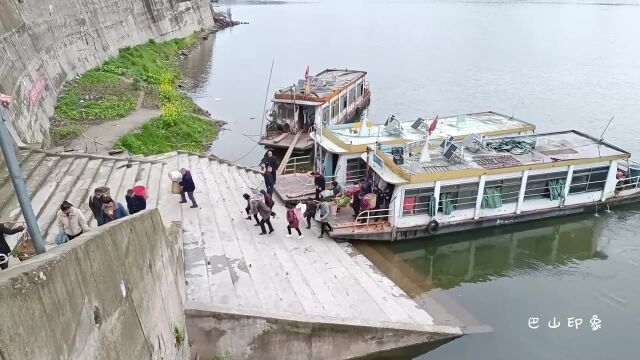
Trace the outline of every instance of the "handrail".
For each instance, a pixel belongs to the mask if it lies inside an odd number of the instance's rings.
[[[353,223],[353,231],[355,231],[356,226],[369,226],[370,219],[384,218],[388,219],[390,215],[390,208],[386,208],[382,209],[372,209],[363,211],[359,213]],[[387,212],[380,215],[371,215],[372,213],[376,213],[378,212]],[[360,223],[360,220],[363,220],[366,219],[366,223]]]
[[[617,190],[627,190],[631,189],[640,188],[640,176],[635,176],[637,177],[634,177],[618,179],[615,188]],[[629,182],[630,183],[625,183],[625,182]]]
[[[296,173],[297,168],[299,165],[310,164],[311,162],[311,155],[305,155],[303,156],[293,157],[289,159],[285,165],[284,172],[282,173],[286,174],[288,171],[293,170],[293,173]],[[297,161],[300,159],[304,159],[307,161]]]

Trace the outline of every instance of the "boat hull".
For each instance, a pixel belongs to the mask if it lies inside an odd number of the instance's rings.
[[[331,233],[332,238],[339,240],[345,240],[376,241],[387,242],[416,239],[423,239],[433,237],[439,235],[463,231],[475,230],[479,229],[545,219],[587,213],[593,213],[605,210],[605,209],[623,205],[636,203],[640,203],[640,193],[621,197],[612,198],[605,201],[586,204],[573,205],[560,208],[554,208],[532,211],[524,213],[504,215],[484,218],[477,220],[467,220],[454,223],[442,224],[436,232],[429,232],[426,228],[426,224],[423,226],[397,229],[395,235],[388,227],[380,231],[364,231],[360,230],[354,231],[350,228],[337,229]]]

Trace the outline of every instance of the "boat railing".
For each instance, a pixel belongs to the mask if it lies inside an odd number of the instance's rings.
[[[303,156],[293,157],[288,160],[285,167],[283,174],[288,174],[302,172],[306,172],[309,168],[310,163],[311,165],[311,155],[305,155]]]
[[[635,189],[640,188],[640,176],[635,176],[637,177],[631,177],[627,178],[619,179],[616,186],[616,191],[627,190]]]
[[[382,209],[375,209],[367,210],[360,212],[356,218],[353,223],[353,231],[355,231],[357,226],[363,226],[368,227],[373,219],[374,220],[382,219],[386,222],[388,219],[390,212],[390,208],[386,208]]]

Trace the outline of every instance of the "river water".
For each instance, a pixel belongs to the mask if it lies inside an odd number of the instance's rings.
[[[184,72],[194,83],[188,88],[197,103],[228,124],[211,149],[216,155],[246,165],[255,166],[264,151],[257,145],[271,63],[276,60],[268,96],[278,87],[283,87],[302,77],[308,64],[312,74],[328,67],[366,69],[372,94],[369,118],[382,122],[390,112],[406,119],[489,110],[506,113],[536,124],[539,131],[557,131],[573,128],[599,137],[611,117],[615,117],[604,138],[636,154],[640,153],[640,124],[636,123],[640,108],[640,2],[567,2],[330,0],[310,3],[231,4],[234,19],[251,22],[218,33],[203,44],[185,63]],[[638,359],[635,337],[640,329],[640,205],[603,212],[438,237],[430,240],[387,244],[357,244],[358,248],[428,310],[435,302],[470,327],[470,334],[418,357],[422,359]],[[578,329],[566,326],[570,317],[583,319]],[[601,329],[593,332],[590,321],[595,314],[601,322]],[[539,327],[531,330],[528,319],[538,317]],[[554,316],[560,327],[552,327]]]

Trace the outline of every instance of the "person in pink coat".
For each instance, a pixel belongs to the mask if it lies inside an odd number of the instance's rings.
[[[288,220],[287,230],[288,232],[287,237],[291,237],[292,236],[291,231],[291,229],[295,229],[299,235],[297,239],[301,239],[303,236],[299,228],[299,220],[296,215],[295,210],[296,210],[294,206],[290,204],[286,204],[287,210],[287,222]]]

